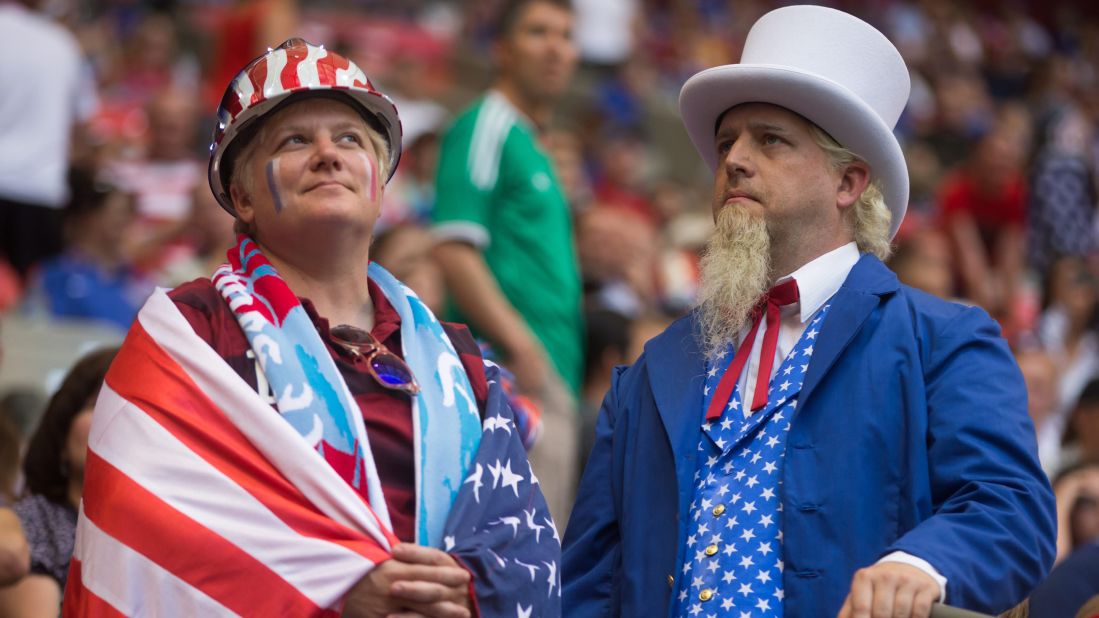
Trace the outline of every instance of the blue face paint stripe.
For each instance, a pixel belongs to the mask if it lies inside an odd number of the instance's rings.
[[[276,185],[275,179],[275,175],[278,159],[276,158],[269,161],[266,167],[266,178],[269,191],[272,197],[276,213],[280,214],[283,209],[283,205],[280,194]]]

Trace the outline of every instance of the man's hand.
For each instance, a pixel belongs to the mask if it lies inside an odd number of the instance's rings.
[[[390,616],[423,616],[429,618],[471,618],[469,591],[470,574],[449,555],[437,549],[402,543],[393,547],[392,558],[378,565],[352,588],[347,597],[342,615],[346,617],[379,618]]]
[[[851,589],[839,613],[838,618],[929,618],[932,603],[939,600],[941,591],[938,583],[930,575],[911,565],[894,562],[883,562],[857,571],[852,581]]]

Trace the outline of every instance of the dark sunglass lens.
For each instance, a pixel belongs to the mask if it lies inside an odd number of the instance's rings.
[[[332,337],[354,345],[361,345],[373,343],[373,337],[365,330],[349,325],[339,325],[329,330]]]
[[[371,365],[376,374],[381,381],[390,386],[396,387],[409,385],[413,383],[413,377],[407,365],[396,356],[388,353],[379,353],[371,359]]]

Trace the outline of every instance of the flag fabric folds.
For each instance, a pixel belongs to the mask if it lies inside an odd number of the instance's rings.
[[[89,440],[85,485],[75,547],[63,608],[64,616],[335,616],[348,590],[388,554],[396,539],[375,514],[370,505],[196,334],[165,293],[158,290],[141,311],[109,373],[98,401]],[[460,560],[472,574],[480,616],[560,616],[559,539],[526,457],[494,367],[488,368],[489,387],[481,443],[444,525],[443,549]]]

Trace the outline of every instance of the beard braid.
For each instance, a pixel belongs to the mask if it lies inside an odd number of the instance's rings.
[[[767,290],[770,279],[770,239],[764,218],[752,215],[741,208],[726,208],[719,212],[716,229],[708,244],[700,262],[701,278],[698,313],[699,338],[702,349],[707,358],[713,358],[734,340],[735,335],[750,322],[752,309]]]

